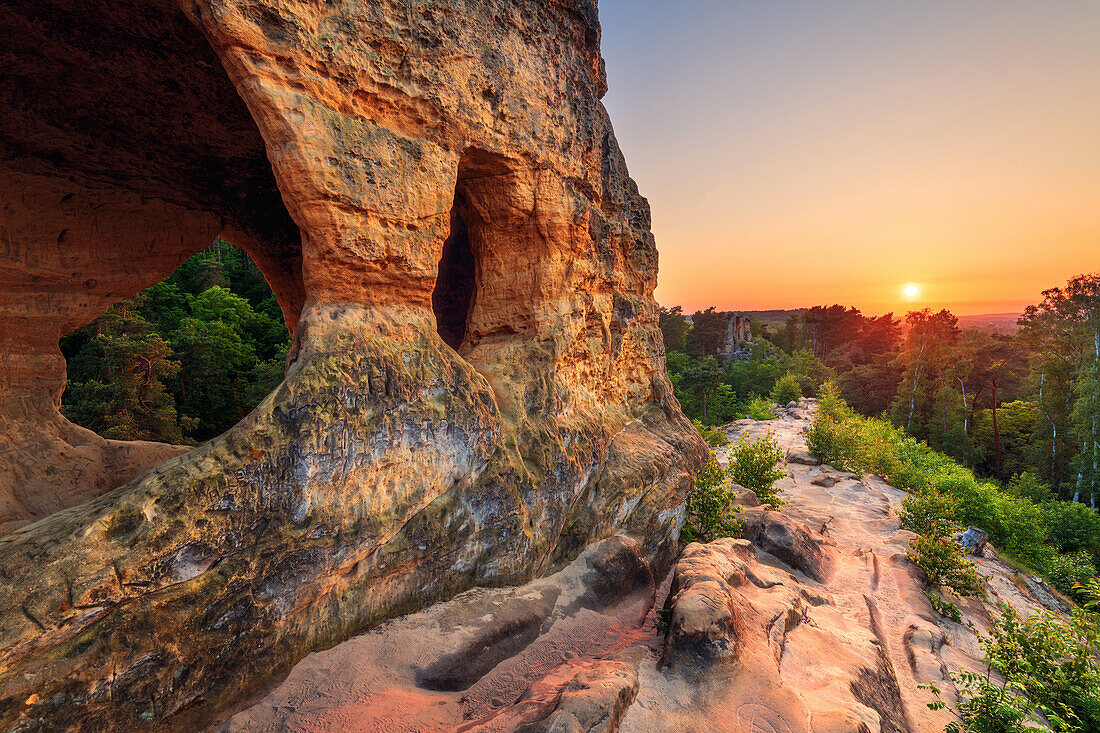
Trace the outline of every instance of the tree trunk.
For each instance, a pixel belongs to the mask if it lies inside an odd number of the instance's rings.
[[[995,450],[995,476],[998,480],[1002,480],[1001,451],[1001,443],[998,422],[998,396],[996,380],[992,380],[993,406],[992,410]]]
[[[1053,488],[1057,491],[1057,485],[1058,485],[1056,473],[1057,455],[1057,444],[1058,434],[1057,425],[1050,415],[1044,401],[1045,373],[1045,368],[1041,373],[1039,392],[1039,405],[1041,410],[1051,426],[1052,430],[1051,480]]]
[[[960,389],[962,398],[964,419],[963,459],[964,466],[967,464],[967,446],[969,433],[967,395],[966,396],[965,384],[961,377],[956,377],[960,384]]]
[[[914,378],[906,429],[907,433],[911,433],[911,425],[915,404],[915,400],[917,393],[920,373],[922,364],[921,361],[925,347],[923,343],[918,354],[917,365],[914,374]]]

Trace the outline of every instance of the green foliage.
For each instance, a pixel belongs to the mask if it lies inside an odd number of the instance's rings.
[[[778,354],[765,340],[752,343],[749,360],[732,360],[725,367],[723,380],[734,390],[740,400],[747,400],[756,395],[765,395],[770,392],[782,374],[789,359],[784,354]]]
[[[961,610],[956,603],[948,599],[942,597],[936,593],[925,589],[925,595],[928,599],[934,610],[941,615],[957,623],[961,623],[962,617]]]
[[[1045,729],[1030,722],[1034,706],[1021,688],[1006,682],[999,685],[994,683],[989,673],[984,675],[964,671],[949,677],[957,689],[960,700],[956,714],[959,720],[949,723],[945,728],[945,733],[1022,733]],[[941,700],[927,704],[931,710],[943,710],[947,707]],[[918,687],[929,690],[938,697],[941,693],[936,685],[929,683]]]
[[[795,376],[799,383],[801,394],[808,396],[816,396],[821,385],[836,379],[835,371],[815,356],[808,350],[803,349],[794,352],[789,360],[787,368],[789,372]]]
[[[175,443],[197,442],[216,436],[236,423],[282,380],[289,338],[279,307],[260,272],[244,253],[219,239],[211,248],[194,256],[170,277],[109,310],[103,317],[61,340],[62,353],[67,357],[70,381],[63,397],[62,411],[68,418],[109,438],[154,440]]]
[[[968,560],[962,547],[952,538],[921,535],[912,541],[908,557],[925,573],[929,587],[948,587],[960,596],[973,596],[984,595],[985,581],[978,575],[974,564]]]
[[[1100,555],[1100,515],[1085,504],[1071,502],[1054,501],[1045,503],[1042,507],[1042,522],[1050,543],[1060,551],[1066,553],[1084,550],[1095,556]]]
[[[983,640],[987,665],[1003,675],[1010,684],[1016,686],[1047,718],[1055,731],[1100,731],[1100,663],[1097,658],[1100,648],[1100,621],[1095,614],[1083,609],[1076,609],[1068,621],[1056,613],[1041,609],[1024,620],[1010,607],[1006,607],[990,629],[990,638]]]
[[[1034,464],[1033,457],[1034,434],[1039,425],[1040,417],[1039,407],[1032,401],[1017,400],[1000,404],[998,411],[998,427],[1001,449],[1001,475],[1006,476],[1028,471]],[[995,457],[996,449],[991,408],[979,412],[975,415],[972,433],[972,440],[975,446],[974,460],[976,469],[988,475],[995,475]]]
[[[785,503],[780,496],[781,492],[774,487],[775,482],[786,476],[783,451],[772,434],[769,432],[754,441],[746,441],[743,437],[731,452],[729,473],[735,483],[754,492],[762,503],[773,509]]]
[[[657,633],[663,636],[667,636],[671,628],[673,609],[669,608],[662,608],[655,611],[654,625]]]
[[[690,326],[680,307],[678,306],[671,309],[660,308],[659,324],[666,352],[680,351],[684,351],[684,340]]]
[[[175,404],[166,386],[179,372],[179,364],[173,360],[170,346],[139,313],[144,300],[140,294],[110,308],[107,313],[85,328],[78,337],[83,339],[68,366],[69,378],[61,411],[67,418],[92,430],[109,439],[126,440],[147,440],[178,443],[184,439],[177,417]]]
[[[773,408],[773,404],[767,399],[762,397],[757,397],[748,403],[745,409],[745,415],[752,420],[761,421],[774,420],[777,416]]]
[[[707,464],[694,476],[694,486],[687,502],[687,513],[681,533],[681,542],[699,541],[709,542],[721,537],[739,537],[741,532],[741,527],[733,508],[733,497],[726,486],[726,473],[712,455]]]
[[[698,420],[693,420],[693,425],[711,448],[720,447],[727,445],[731,442],[724,432],[713,427],[704,425]]]
[[[918,534],[934,537],[948,537],[957,526],[955,519],[958,512],[954,498],[940,492],[932,487],[911,492],[903,499],[900,520],[902,527]]]
[[[770,394],[772,401],[778,404],[783,405],[800,400],[802,397],[802,388],[796,376],[792,372],[787,372],[777,381],[772,389]]]
[[[1083,588],[1087,588],[1089,583],[1096,580],[1096,568],[1093,563],[1091,555],[1087,551],[1081,550],[1064,555],[1052,554],[1047,563],[1047,574],[1052,585],[1067,596],[1081,600],[1081,593]]]
[[[1029,470],[1013,475],[1007,487],[1008,492],[1037,504],[1050,500],[1054,498],[1050,488],[1047,484],[1040,480],[1036,474]]]

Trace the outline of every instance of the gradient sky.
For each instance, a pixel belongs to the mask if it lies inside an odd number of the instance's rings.
[[[1100,0],[600,0],[603,41],[610,90],[605,100],[630,169],[651,204],[661,263],[658,301],[692,310],[714,304],[721,309],[789,308],[838,302],[873,314],[930,305],[966,314],[1018,311],[1076,273],[1100,270]],[[912,281],[922,285],[921,296],[907,302],[901,288]]]

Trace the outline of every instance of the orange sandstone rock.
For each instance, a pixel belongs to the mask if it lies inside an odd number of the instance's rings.
[[[0,539],[0,725],[77,730],[190,729],[220,719],[277,680],[299,659],[382,620],[478,585],[518,584],[559,566],[595,541],[625,531],[658,569],[668,562],[690,477],[706,450],[680,412],[667,381],[653,298],[658,263],[646,203],[629,177],[600,98],[605,90],[595,3],[590,0],[395,1],[391,0],[126,0],[106,5],[44,0],[0,8],[5,44],[0,59],[0,416],[4,418],[0,459],[0,523],[36,522]],[[219,234],[249,251],[274,289],[295,339],[285,382],[243,422],[216,440],[161,464],[179,448],[102,442],[56,414],[65,374],[56,339],[169,272]]]

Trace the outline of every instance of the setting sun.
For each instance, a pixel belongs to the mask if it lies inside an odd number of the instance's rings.
[[[912,299],[917,297],[920,293],[920,289],[918,285],[914,283],[911,283],[904,286],[903,293],[906,298]]]

